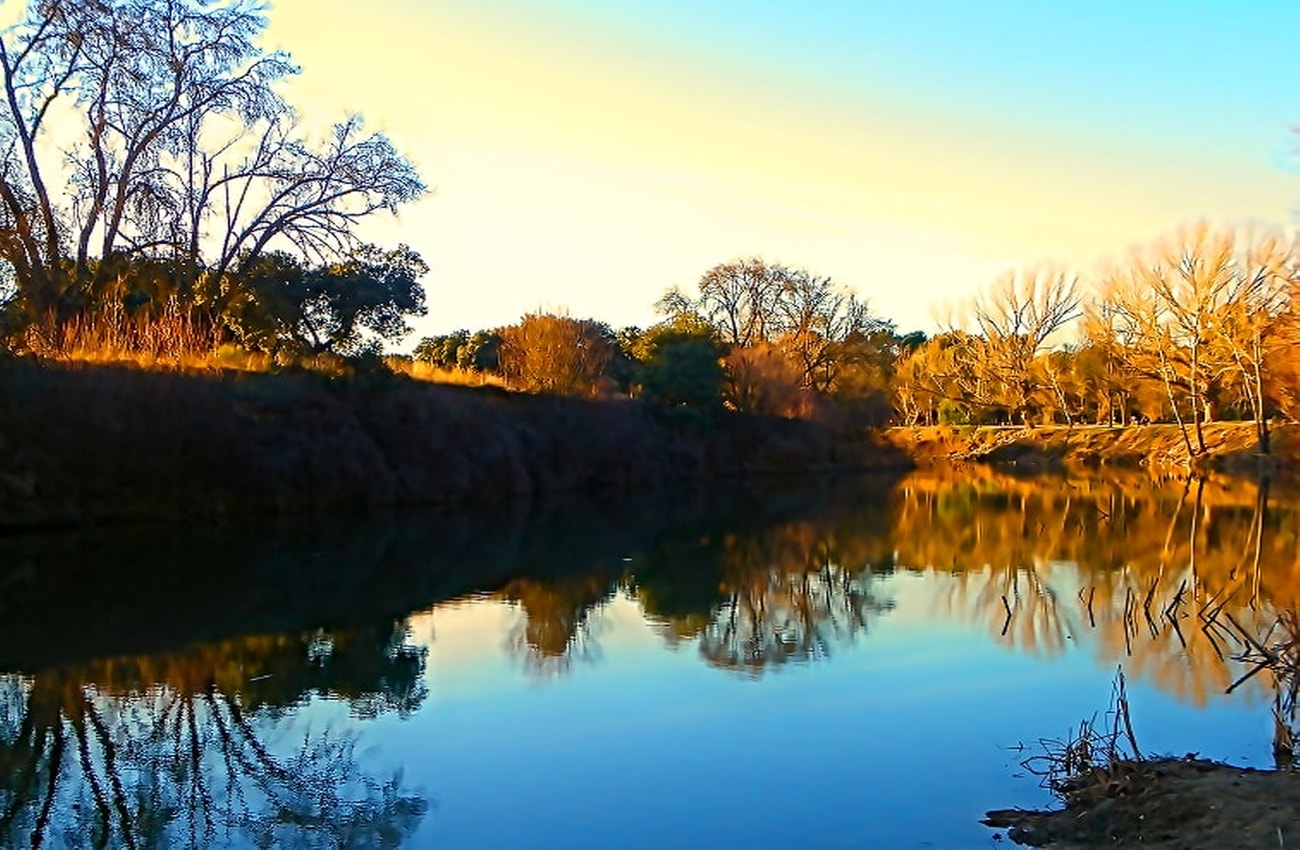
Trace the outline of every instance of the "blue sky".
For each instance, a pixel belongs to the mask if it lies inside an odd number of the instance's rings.
[[[1300,4],[968,3],[755,2],[663,0],[654,4],[589,0],[376,0],[363,6],[339,0],[275,0],[269,43],[289,49],[304,68],[293,89],[308,119],[360,111],[416,159],[435,193],[393,221],[372,228],[376,239],[409,242],[431,262],[429,331],[500,325],[541,306],[621,324],[652,322],[650,305],[668,285],[690,288],[709,265],[751,253],[809,268],[855,288],[904,328],[932,326],[935,309],[970,296],[1004,269],[1052,261],[1084,270],[1193,218],[1290,226],[1300,191],[1291,125],[1298,122]]]

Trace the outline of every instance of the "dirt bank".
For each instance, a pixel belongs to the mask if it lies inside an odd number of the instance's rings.
[[[671,482],[818,470],[905,468],[909,463],[901,451],[860,434],[838,433],[808,422],[731,415],[699,416],[683,410],[664,412],[630,400],[585,401],[510,393],[497,389],[433,385],[386,373],[337,379],[314,373],[268,374],[151,372],[122,367],[63,366],[10,359],[0,369],[0,527],[71,524],[100,519],[189,517],[300,512],[307,510],[494,500],[540,492],[638,488]]]
[[[1201,472],[1216,471],[1247,475],[1293,473],[1300,468],[1300,427],[1288,424],[1274,427],[1271,457],[1258,456],[1254,424],[1249,422],[1224,422],[1205,425],[1206,455],[1189,459],[1186,443],[1177,425],[1041,427],[1035,428],[941,426],[887,429],[883,439],[907,454],[919,465],[942,463],[991,463],[1031,471],[1050,469],[1093,469],[1104,466],[1144,467],[1158,473],[1184,473],[1189,469]]]
[[[1260,771],[1190,758],[1121,762],[1072,782],[1066,808],[1051,812],[1004,810],[989,812],[985,823],[996,829],[1007,829],[1007,837],[1019,844],[1068,850],[1101,847],[1141,847],[1162,850],[1199,850],[1203,848],[1263,848],[1300,847],[1300,774],[1288,771]]]

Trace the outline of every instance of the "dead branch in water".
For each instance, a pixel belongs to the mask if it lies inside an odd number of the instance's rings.
[[[1245,649],[1233,658],[1250,666],[1225,692],[1230,693],[1261,672],[1268,671],[1274,679],[1274,704],[1272,711],[1274,722],[1274,754],[1279,761],[1289,763],[1294,759],[1297,739],[1296,716],[1300,701],[1300,617],[1294,609],[1280,611],[1268,632],[1258,639],[1246,631],[1230,614],[1226,618],[1239,635]]]
[[[1067,802],[1071,791],[1080,786],[1080,778],[1086,778],[1089,783],[1106,779],[1122,763],[1144,760],[1133,729],[1122,668],[1117,670],[1112,690],[1111,703],[1104,716],[1109,722],[1099,722],[1097,715],[1081,721],[1077,730],[1072,729],[1064,739],[1040,739],[1038,743],[1043,752],[1025,759],[1020,763],[1028,772],[1041,778],[1040,784],[1063,802]]]

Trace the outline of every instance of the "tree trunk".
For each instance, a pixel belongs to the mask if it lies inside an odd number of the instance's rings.
[[[1196,455],[1188,433],[1186,425],[1181,416],[1176,399],[1173,392],[1172,384],[1163,352],[1161,350],[1161,375],[1174,418],[1180,430],[1188,455],[1189,468],[1191,459]]]

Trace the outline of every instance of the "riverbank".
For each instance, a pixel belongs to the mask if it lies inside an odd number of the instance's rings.
[[[811,422],[724,414],[705,418],[683,410],[663,411],[629,399],[591,401],[510,393],[499,389],[435,385],[384,372],[345,377],[308,373],[173,372],[13,360],[0,367],[0,528],[66,525],[102,520],[188,518],[407,505],[494,501],[537,493],[582,490],[629,490],[681,481],[847,469],[901,469],[911,465],[901,450],[860,434],[838,432]]]
[[[1293,473],[1300,469],[1300,428],[1292,424],[1273,426],[1271,456],[1258,455],[1255,428],[1252,422],[1218,422],[1205,425],[1206,455],[1189,459],[1186,442],[1177,425],[1165,424],[1125,426],[971,427],[948,426],[900,427],[885,430],[883,440],[909,456],[918,465],[982,463],[1006,466],[1032,472],[1055,469],[1084,471],[1105,467],[1144,467],[1156,473],[1219,472],[1242,475]]]
[[[1194,758],[1121,761],[1073,782],[1066,807],[1056,811],[1001,810],[989,812],[984,822],[991,827],[1007,829],[1007,837],[1019,844],[1068,850],[1097,847],[1137,847],[1176,850],[1187,848],[1272,848],[1300,846],[1300,775],[1292,771],[1262,771]]]

